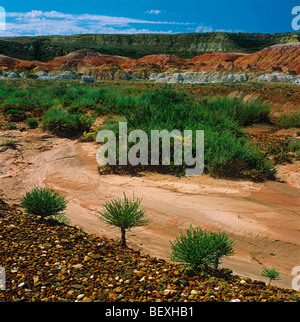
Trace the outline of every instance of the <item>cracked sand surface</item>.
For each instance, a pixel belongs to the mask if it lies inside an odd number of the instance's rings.
[[[169,260],[171,251],[169,241],[180,235],[180,231],[192,225],[210,229],[217,229],[226,232],[235,242],[235,255],[223,261],[222,266],[231,268],[235,273],[255,279],[267,280],[260,276],[263,267],[274,266],[281,274],[281,280],[272,283],[291,289],[292,267],[300,265],[300,188],[280,182],[255,183],[247,181],[235,181],[214,179],[206,175],[195,177],[176,178],[168,175],[146,174],[139,176],[99,175],[95,156],[97,145],[90,143],[80,143],[75,141],[48,136],[39,130],[27,132],[10,131],[15,137],[18,150],[8,149],[0,154],[0,187],[10,204],[18,203],[21,196],[35,186],[48,186],[61,193],[69,201],[66,213],[72,224],[82,227],[86,232],[120,239],[119,230],[109,227],[98,220],[96,216],[103,203],[113,198],[122,197],[124,191],[129,196],[134,195],[143,199],[142,204],[150,221],[147,226],[136,228],[128,232],[128,245],[151,255]],[[0,135],[1,139],[7,137],[7,132],[3,131]]]

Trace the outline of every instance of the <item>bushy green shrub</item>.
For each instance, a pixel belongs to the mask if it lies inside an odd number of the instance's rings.
[[[21,110],[12,109],[8,109],[5,113],[6,118],[11,122],[17,122],[24,121],[26,118],[26,114]]]
[[[4,115],[15,114],[19,114],[20,115],[24,114],[24,111],[20,110],[10,109],[6,111]]]
[[[59,195],[57,192],[53,192],[52,189],[35,187],[30,191],[25,194],[21,200],[21,204],[28,213],[35,216],[40,216],[42,221],[47,217],[61,216],[63,211],[66,209],[67,203],[64,197]]]
[[[295,127],[300,128],[300,112],[298,111],[296,112],[292,112],[285,114],[281,116],[278,122],[278,125],[282,128],[286,128]]]
[[[42,127],[59,136],[69,136],[78,134],[88,130],[92,124],[92,119],[86,116],[79,114],[70,114],[65,110],[61,108],[53,108],[48,111],[45,114],[42,121]]]
[[[200,227],[194,228],[190,227],[176,239],[171,243],[172,251],[171,259],[178,262],[188,263],[194,268],[199,269],[207,267],[212,267],[217,268],[222,257],[230,256],[234,254],[233,247],[233,241],[229,239],[225,233],[221,232],[214,232],[199,228]]]
[[[17,127],[15,123],[9,123],[8,122],[7,127],[9,130],[17,129]]]
[[[38,127],[38,121],[35,119],[28,119],[26,122],[27,126],[29,126],[29,128],[34,129]]]

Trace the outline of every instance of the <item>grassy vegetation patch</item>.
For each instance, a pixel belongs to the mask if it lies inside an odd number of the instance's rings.
[[[53,108],[48,111],[44,114],[43,120],[42,127],[59,136],[66,137],[78,134],[89,129],[92,123],[92,119],[86,116],[79,114],[71,114],[67,111],[63,109],[57,108]]]
[[[281,116],[278,122],[278,125],[282,128],[286,128],[295,127],[300,128],[300,113],[298,110],[297,112],[293,112],[285,114]]]
[[[268,160],[263,156],[258,148],[251,144],[246,135],[241,131],[241,127],[256,122],[264,122],[268,120],[270,107],[257,101],[246,103],[238,99],[196,99],[182,91],[175,90],[168,86],[157,89],[144,91],[140,93],[132,93],[126,96],[117,90],[106,88],[106,100],[102,100],[103,108],[110,107],[110,112],[126,116],[129,131],[136,129],[144,130],[150,139],[150,131],[166,129],[170,132],[175,129],[180,130],[183,134],[183,130],[205,130],[205,171],[214,176],[237,178],[248,178],[256,180],[261,180],[274,177],[274,170]],[[186,165],[176,166],[172,162],[167,172],[179,175],[183,175]],[[119,129],[114,125],[116,132]],[[151,170],[151,166],[146,167]],[[156,166],[155,171],[159,171]],[[113,171],[118,168],[114,167]]]
[[[165,129],[170,132],[175,129],[180,131],[189,130],[205,130],[205,172],[217,177],[240,178],[246,178],[256,180],[261,180],[274,178],[274,170],[271,164],[256,146],[251,143],[247,135],[242,131],[242,127],[257,122],[267,122],[269,118],[270,106],[264,104],[257,100],[250,102],[244,102],[240,99],[234,98],[197,98],[181,88],[168,85],[142,87],[137,84],[130,84],[130,86],[119,86],[115,84],[109,86],[100,84],[94,85],[79,85],[75,82],[36,82],[31,81],[17,86],[0,85],[1,108],[4,113],[12,110],[33,112],[38,111],[43,111],[42,128],[60,136],[69,136],[81,134],[85,131],[89,131],[95,117],[106,116],[113,118],[117,116],[128,122],[128,132],[137,129],[143,130],[149,135],[151,130],[161,130]],[[147,166],[147,170],[181,175],[185,173],[186,165],[175,166],[172,159],[169,167]],[[108,127],[118,135],[118,123],[114,122],[108,123],[103,126]],[[129,167],[125,169],[134,172],[146,168],[141,166]],[[109,171],[119,171],[120,167],[109,167]],[[195,152],[195,139],[192,143]],[[171,157],[173,153],[171,144]]]

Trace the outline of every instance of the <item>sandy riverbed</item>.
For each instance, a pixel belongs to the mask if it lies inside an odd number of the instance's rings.
[[[281,280],[273,283],[291,289],[292,267],[300,265],[300,190],[297,186],[297,178],[286,173],[294,173],[293,169],[280,169],[286,176],[294,178],[291,184],[276,182],[255,183],[247,181],[234,181],[214,179],[206,175],[191,178],[175,178],[169,175],[147,174],[137,176],[99,175],[95,155],[97,146],[92,143],[81,143],[66,139],[58,139],[36,130],[28,132],[10,131],[14,136],[17,143],[17,150],[8,149],[0,153],[0,188],[10,204],[18,203],[21,196],[35,186],[44,186],[51,187],[60,192],[69,201],[66,213],[72,224],[82,227],[86,232],[117,238],[121,237],[119,231],[107,226],[99,221],[96,216],[103,203],[113,198],[122,197],[123,191],[129,196],[135,195],[142,198],[142,204],[150,221],[147,226],[134,229],[128,233],[128,245],[156,257],[169,259],[171,250],[169,241],[180,235],[181,230],[193,225],[205,228],[222,230],[235,240],[235,255],[223,261],[222,265],[231,268],[235,273],[257,279],[268,281],[260,275],[263,267],[274,266],[281,274]],[[0,138],[7,138],[7,132],[1,131]]]

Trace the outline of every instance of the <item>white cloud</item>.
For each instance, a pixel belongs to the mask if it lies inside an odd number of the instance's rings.
[[[202,31],[204,27],[205,26],[197,26],[196,30],[194,31],[198,33],[202,32]]]
[[[200,25],[199,27],[198,25],[195,31],[199,33],[203,33],[210,32],[214,31],[212,27],[210,26],[206,26]]]
[[[200,25],[201,26],[197,26],[196,29],[190,28],[187,29],[192,30],[196,30],[194,31],[199,33],[214,32],[229,32],[227,33],[236,32],[245,32],[244,30],[238,29],[235,30],[231,29],[225,29],[219,28],[220,29],[215,29],[211,26],[208,26]]]
[[[203,29],[203,33],[210,32],[214,31],[212,30],[214,29],[210,26],[205,26]]]
[[[161,13],[163,11],[159,10],[154,10],[152,9],[145,12],[148,14],[155,14],[156,15]]]
[[[148,25],[192,25],[192,23],[163,21],[155,21],[122,17],[88,14],[71,14],[54,11],[44,12],[40,10],[33,10],[29,12],[7,12],[6,15],[7,21],[6,28],[6,32],[1,32],[1,36],[22,35],[49,35],[91,33],[160,33],[163,31],[153,31],[153,29],[143,27],[141,28],[135,28],[133,24]],[[158,10],[149,10],[154,14],[158,14]],[[165,33],[170,33],[170,31],[165,31]]]

